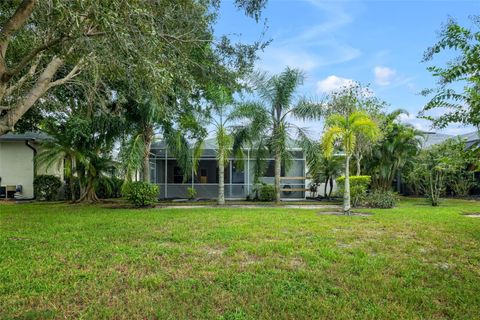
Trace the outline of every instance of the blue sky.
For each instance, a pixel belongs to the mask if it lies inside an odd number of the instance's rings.
[[[261,55],[257,68],[273,72],[279,72],[287,66],[302,68],[307,74],[307,81],[302,89],[303,93],[310,96],[321,97],[330,91],[353,80],[370,85],[376,95],[390,104],[390,109],[402,108],[410,111],[410,116],[402,119],[425,131],[430,129],[430,123],[415,117],[428,99],[417,94],[421,89],[434,87],[435,79],[425,70],[429,64],[421,63],[423,52],[437,40],[438,32],[450,16],[465,26],[472,26],[469,16],[473,14],[480,14],[480,1],[338,1],[306,0],[270,0],[263,14],[268,26],[264,39],[274,40]],[[247,41],[259,40],[264,26],[244,16],[234,7],[233,1],[224,1],[222,6],[216,32],[220,34],[230,34],[232,38]],[[466,128],[453,125],[441,132],[455,134],[473,131],[473,128]],[[309,123],[314,127],[319,124]]]

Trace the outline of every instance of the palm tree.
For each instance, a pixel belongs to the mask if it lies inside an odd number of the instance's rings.
[[[349,172],[350,160],[355,149],[357,135],[361,134],[365,137],[373,140],[378,136],[379,132],[377,124],[363,111],[353,111],[355,112],[343,114],[333,114],[327,118],[322,143],[324,151],[326,157],[331,157],[335,146],[337,142],[340,143],[345,154],[345,166],[344,170],[345,178],[345,185],[343,209],[344,214],[349,215],[351,207],[350,198],[350,185]]]
[[[107,181],[104,178],[108,177],[108,174],[112,172],[116,168],[116,164],[111,158],[108,154],[98,154],[94,152],[87,154],[81,162],[80,169],[83,174],[81,178],[83,187],[82,188],[81,195],[78,202],[86,201],[87,202],[98,202],[99,199],[96,193],[99,184],[102,180]]]
[[[274,155],[275,197],[276,204],[280,204],[280,180],[282,164],[288,166],[292,157],[287,145],[296,137],[302,145],[310,143],[306,131],[290,121],[290,116],[299,119],[318,119],[322,113],[319,104],[310,103],[304,98],[295,98],[295,92],[303,83],[305,76],[303,72],[297,69],[286,68],[283,72],[277,75],[257,74],[255,88],[260,101],[241,103],[232,114],[232,118],[243,121],[235,133],[234,150],[240,150],[242,145],[248,141],[256,150],[257,157],[256,176],[260,174],[264,166],[259,163],[268,154]]]
[[[76,169],[75,168],[75,162],[80,156],[80,151],[75,147],[75,142],[72,136],[66,132],[65,127],[60,127],[55,130],[47,130],[48,138],[40,143],[40,147],[35,159],[35,166],[44,165],[47,169],[54,165],[55,165],[60,169],[63,163],[64,167],[64,173],[70,188],[71,197],[71,201],[75,203],[75,186],[73,181]]]
[[[146,99],[139,101],[129,99],[125,106],[125,113],[127,122],[129,126],[127,129],[128,133],[128,137],[123,147],[122,158],[124,164],[127,177],[131,177],[138,169],[142,168],[142,180],[150,183],[150,150],[152,142],[154,138],[155,130],[162,119],[162,115],[161,108],[150,100]]]
[[[338,156],[326,157],[322,149],[321,143],[312,143],[312,150],[307,150],[306,155],[306,159],[307,165],[309,169],[309,174],[312,178],[313,182],[317,184],[324,183],[324,196],[329,199],[333,190],[333,182],[335,178],[339,175],[342,170],[343,165],[340,157]],[[330,189],[328,193],[327,192],[328,185]]]
[[[412,159],[417,155],[421,148],[421,141],[422,133],[409,125],[399,123],[397,120],[401,114],[406,114],[407,112],[403,110],[396,110],[385,116],[382,127],[383,137],[373,149],[367,162],[367,171],[372,175],[372,184],[374,188],[384,191],[390,190],[394,179],[398,176],[401,169]]]
[[[216,153],[218,164],[219,182],[217,203],[224,206],[225,202],[224,179],[225,166],[228,162],[228,159],[232,151],[233,143],[233,138],[231,134],[228,129],[227,124],[231,119],[229,116],[225,116],[225,111],[226,111],[224,106],[215,107],[215,110],[218,115],[218,119],[212,118],[211,124],[214,126],[216,145],[217,148]]]

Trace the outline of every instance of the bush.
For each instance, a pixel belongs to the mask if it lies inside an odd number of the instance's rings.
[[[197,192],[195,188],[191,187],[190,186],[187,190],[187,196],[189,200],[192,200],[196,198],[197,194]]]
[[[390,191],[385,191],[375,190],[368,195],[367,204],[369,207],[376,208],[391,208],[395,207],[398,199],[396,194],[394,192]]]
[[[272,201],[275,199],[275,190],[274,186],[265,184],[264,184],[259,187],[259,195],[258,197],[259,201],[271,202]]]
[[[96,190],[97,195],[100,199],[117,198],[121,197],[122,193],[121,190],[124,183],[124,180],[114,177],[104,177],[100,179],[99,179],[98,183],[95,188]]]
[[[368,187],[369,187],[371,180],[371,176],[350,176],[350,191],[351,203],[354,208],[360,205],[365,201]],[[343,196],[344,190],[344,185],[345,177],[343,176],[336,179],[338,184],[339,184],[339,188],[338,193]]]
[[[59,189],[62,185],[61,181],[58,177],[51,175],[40,175],[34,178],[34,192],[38,200],[42,200],[51,201],[57,199],[59,194]]]
[[[159,193],[159,185],[153,184],[146,182],[132,182],[125,184],[122,194],[127,198],[129,202],[138,207],[150,206],[156,203],[158,199]]]

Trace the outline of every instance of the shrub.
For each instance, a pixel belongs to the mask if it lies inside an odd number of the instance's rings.
[[[259,187],[259,194],[258,199],[261,201],[271,202],[272,201],[275,199],[275,190],[274,186],[265,184],[264,184]]]
[[[351,203],[354,208],[360,205],[365,201],[368,187],[369,187],[371,180],[371,176],[350,176],[350,191]],[[338,193],[343,195],[344,191],[344,185],[345,177],[344,176],[337,178],[338,185],[339,183],[339,188]]]
[[[465,174],[457,173],[456,177],[452,178],[449,182],[450,187],[452,190],[455,196],[461,197],[465,197],[469,196],[471,191],[475,186],[475,181],[473,180],[471,175]]]
[[[398,199],[396,194],[394,192],[390,191],[385,191],[375,190],[368,195],[367,204],[369,207],[376,208],[391,208],[395,207]]]
[[[149,182],[131,182],[124,185],[123,191],[123,195],[127,198],[129,202],[138,207],[150,206],[156,203],[158,198],[159,192],[159,186],[155,184],[147,183]]]
[[[34,178],[34,190],[36,197],[40,200],[52,201],[58,198],[59,190],[62,184],[61,180],[57,177],[52,175],[40,175]]]
[[[121,197],[122,193],[121,190],[124,183],[124,180],[114,177],[104,177],[100,179],[99,179],[98,183],[95,188],[96,190],[97,195],[100,199],[117,198]]]
[[[190,186],[187,190],[187,196],[189,200],[192,200],[196,198],[197,194],[197,192],[195,188],[191,187]]]

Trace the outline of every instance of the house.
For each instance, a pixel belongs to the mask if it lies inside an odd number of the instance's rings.
[[[478,147],[480,143],[480,131],[477,131],[469,133],[465,134],[459,136],[466,141],[466,144],[467,148],[476,147]]]
[[[173,155],[169,154],[164,142],[160,141],[153,144],[151,148],[150,167],[151,182],[160,185],[160,198],[187,198],[188,188],[195,188],[198,197],[212,199],[217,197],[219,177],[218,172],[218,162],[216,158],[216,144],[214,139],[207,139],[204,144],[204,148],[195,175],[192,169],[192,174],[185,182],[182,171]],[[244,149],[245,157],[242,159],[231,157],[225,167],[225,199],[243,199],[254,194],[255,183],[254,179],[255,159],[255,151],[250,149]],[[306,176],[306,161],[302,149],[290,142],[290,150],[294,156],[287,172],[282,168],[281,179],[281,199],[304,199],[307,194],[307,187],[309,183]],[[265,173],[259,180],[268,184],[274,184],[274,158],[268,158],[263,160],[267,162]]]
[[[426,149],[434,145],[442,143],[449,139],[454,138],[456,137],[452,135],[451,135],[433,132],[422,132],[423,136],[421,139],[421,145],[423,149]]]
[[[34,157],[40,148],[39,142],[47,137],[44,134],[32,132],[21,134],[9,133],[0,137],[0,198],[32,199],[35,197],[33,183],[35,175],[48,174],[57,176],[63,180],[63,167],[57,168],[55,165],[48,169],[43,166],[39,166],[35,169],[34,161]]]

